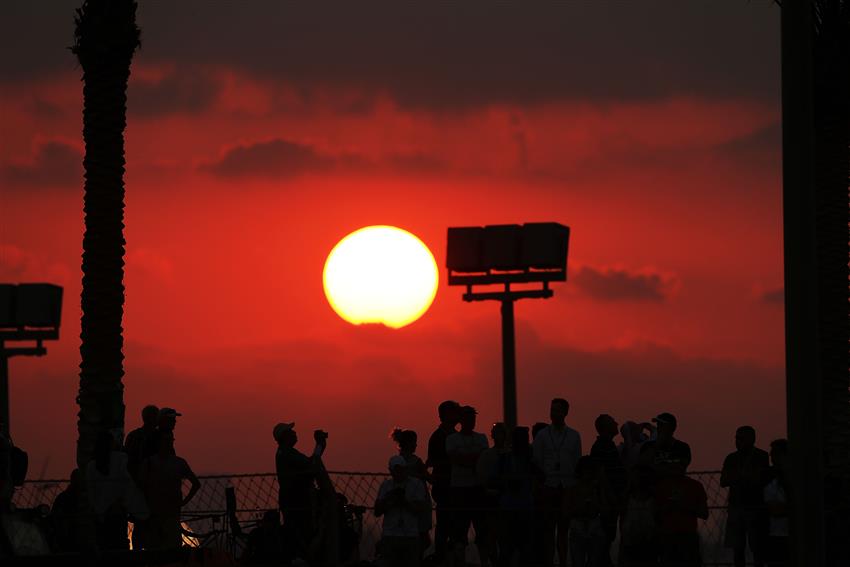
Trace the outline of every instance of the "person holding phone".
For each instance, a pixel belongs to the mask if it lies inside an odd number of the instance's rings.
[[[298,439],[294,422],[276,424],[273,430],[273,436],[278,445],[275,458],[276,470],[279,488],[279,506],[284,519],[283,528],[287,538],[292,541],[297,550],[296,553],[302,557],[306,557],[315,528],[314,515],[317,498],[316,480],[321,468],[321,457],[326,447],[328,434],[322,430],[314,431],[315,449],[309,458],[295,448]]]

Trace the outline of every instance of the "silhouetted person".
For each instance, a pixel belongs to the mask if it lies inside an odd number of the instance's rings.
[[[157,414],[155,431],[169,431],[173,436],[176,425],[176,418],[183,415],[172,408],[165,407],[159,409]],[[154,439],[154,433],[147,436],[142,448],[143,458],[146,459],[158,453],[158,448],[157,443]]]
[[[763,496],[769,517],[769,525],[768,538],[765,552],[767,564],[771,567],[783,567],[789,564],[788,559],[788,544],[789,530],[788,509],[787,505],[789,488],[787,475],[788,455],[788,443],[786,439],[778,439],[771,442],[770,457],[773,465],[770,471],[770,481],[763,490]]]
[[[157,421],[157,429],[163,431],[171,432],[173,435],[176,425],[176,418],[183,415],[172,408],[164,407],[159,410]]]
[[[720,486],[728,488],[728,512],[725,536],[725,546],[734,549],[734,562],[736,567],[743,567],[746,562],[746,550],[748,543],[753,555],[753,564],[757,567],[764,565],[763,551],[767,527],[767,518],[764,502],[763,492],[769,466],[769,457],[767,452],[755,447],[756,431],[750,426],[742,426],[737,429],[735,436],[736,451],[726,457],[723,464],[720,480]]]
[[[420,564],[421,553],[419,526],[421,513],[428,508],[424,483],[408,475],[407,463],[401,455],[394,455],[388,463],[391,478],[382,482],[374,507],[376,517],[383,517],[382,528],[381,551],[388,567],[415,567]]]
[[[422,553],[430,546],[430,531],[432,527],[432,503],[425,484],[429,477],[425,464],[415,453],[418,445],[418,437],[415,431],[396,428],[392,434],[392,439],[397,443],[399,454],[405,460],[408,476],[419,479],[426,488],[426,505],[419,517],[419,527]]]
[[[79,504],[82,492],[82,475],[78,469],[74,469],[71,473],[69,483],[63,491],[57,495],[51,507],[50,518],[53,534],[53,544],[54,552],[62,553],[78,551],[78,520],[81,512]]]
[[[472,406],[462,406],[460,410],[460,430],[449,435],[446,440],[446,450],[451,462],[451,500],[453,520],[453,528],[450,540],[454,563],[457,567],[464,564],[465,553],[470,525],[475,529],[475,544],[478,550],[482,565],[487,565],[488,558],[484,550],[484,543],[487,537],[482,512],[484,501],[483,489],[476,474],[476,465],[480,456],[488,447],[487,437],[481,433],[474,431],[477,412]]]
[[[491,427],[490,436],[493,442],[492,446],[481,453],[476,465],[476,473],[479,483],[483,489],[483,514],[482,521],[485,526],[486,539],[482,544],[490,563],[496,564],[498,560],[497,530],[498,526],[498,511],[500,496],[500,484],[498,480],[499,464],[500,457],[506,453],[507,430],[504,423],[498,422]]]
[[[656,430],[655,426],[648,422],[638,423],[631,421],[626,421],[620,428],[620,432],[622,439],[618,446],[618,450],[622,461],[627,470],[638,464],[642,447],[645,442],[656,439]]]
[[[144,461],[140,471],[140,477],[144,490],[145,497],[150,511],[150,518],[145,524],[145,543],[147,549],[168,549],[182,547],[182,535],[180,517],[181,508],[188,504],[201,487],[200,482],[185,459],[177,456],[174,447],[174,435],[169,429],[159,429],[153,438],[157,453]],[[183,480],[188,480],[191,484],[189,492],[184,496],[182,490]]]
[[[132,508],[139,501],[131,496],[138,490],[127,469],[127,455],[118,450],[118,442],[109,431],[101,431],[96,440],[93,459],[87,464],[85,476],[90,507],[95,517],[97,546],[101,550],[117,550],[128,549],[129,545],[127,538],[128,512],[143,518],[148,510]]]
[[[444,560],[446,556],[448,538],[451,532],[451,514],[448,510],[450,495],[451,462],[446,451],[446,439],[450,434],[455,433],[457,424],[459,420],[459,403],[449,400],[441,403],[438,408],[440,424],[429,439],[426,465],[431,471],[430,480],[432,488],[431,495],[435,503],[436,526],[434,530],[435,560],[440,561]]]
[[[282,513],[287,540],[296,542],[299,557],[305,558],[308,554],[309,546],[316,528],[314,524],[314,512],[317,496],[316,480],[321,457],[326,447],[327,434],[319,430],[314,432],[315,446],[312,456],[308,457],[295,448],[298,438],[293,423],[278,423],[273,430],[273,436],[278,444],[275,460],[279,491],[279,505]]]
[[[597,438],[591,448],[590,456],[602,469],[603,476],[611,500],[610,505],[606,509],[602,519],[607,538],[607,543],[602,564],[607,566],[612,564],[610,556],[610,546],[616,537],[619,515],[625,500],[627,480],[625,467],[621,459],[620,453],[614,442],[614,438],[618,433],[618,425],[614,418],[607,414],[600,414],[595,421],[595,428],[597,432]]]
[[[575,470],[577,484],[564,494],[564,514],[571,519],[570,530],[570,553],[573,567],[602,567],[610,561],[608,554],[609,540],[604,523],[606,515],[614,505],[603,478],[604,470],[601,464],[591,456],[583,456],[578,460]]]
[[[533,444],[535,462],[544,474],[544,482],[542,487],[543,519],[543,562],[546,567],[551,567],[556,547],[560,564],[565,566],[568,556],[568,535],[570,520],[563,510],[563,504],[567,491],[576,485],[575,468],[582,453],[580,436],[578,432],[566,425],[565,420],[569,412],[569,404],[565,399],[556,398],[551,401],[550,410],[551,424],[539,432]]]
[[[698,519],[708,519],[708,511],[707,496],[701,483],[685,474],[686,466],[684,459],[664,463],[665,471],[661,476],[656,473],[658,479],[655,489],[655,503],[657,515],[657,527],[660,562],[661,567],[684,567],[699,566],[701,562],[698,528]],[[659,426],[659,439],[662,430]]]
[[[516,427],[511,434],[510,452],[500,454],[497,474],[501,487],[499,502],[500,519],[498,529],[499,553],[499,566],[504,567],[512,566],[515,558],[521,566],[533,564],[532,545],[532,535],[534,515],[534,482],[538,471],[534,463],[529,438],[529,431],[527,427]]]
[[[245,561],[250,564],[261,564],[266,565],[281,564],[293,558],[288,556],[283,537],[279,510],[268,510],[264,513],[261,523],[248,534],[246,550],[244,556]]]
[[[138,481],[138,477],[139,469],[144,459],[156,452],[152,450],[150,454],[145,454],[146,447],[150,446],[150,440],[157,428],[158,417],[160,411],[158,407],[153,405],[149,405],[144,407],[141,413],[142,421],[142,426],[129,432],[126,437],[124,443],[124,450],[128,456],[128,470],[131,476],[134,480]]]
[[[657,425],[657,439],[644,442],[641,448],[640,463],[649,465],[659,476],[684,474],[691,461],[691,450],[688,444],[674,437],[677,426],[677,419],[673,414],[664,412],[652,419]]]
[[[9,437],[5,433],[5,427],[2,419],[0,419],[0,513],[9,510],[14,490],[14,485],[12,475],[12,443]]]
[[[658,555],[656,536],[656,509],[654,495],[654,471],[647,465],[637,465],[633,468],[629,477],[629,483],[627,499],[620,524],[620,550],[619,563],[621,567],[644,567],[656,564]]]

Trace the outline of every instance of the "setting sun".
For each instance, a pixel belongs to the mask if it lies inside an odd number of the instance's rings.
[[[432,253],[424,243],[414,235],[397,227],[380,225],[366,227],[353,232],[341,240],[328,255],[323,272],[323,282],[325,293],[331,306],[340,317],[353,324],[380,323],[392,328],[399,328],[414,322],[428,310],[436,294],[438,281],[438,269]]]

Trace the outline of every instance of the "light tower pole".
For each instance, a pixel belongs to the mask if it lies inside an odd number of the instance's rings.
[[[59,327],[61,314],[62,288],[51,284],[0,284],[0,419],[3,425],[2,433],[8,437],[11,429],[10,420],[11,416],[9,393],[9,359],[14,356],[43,356],[47,352],[42,342],[46,340],[55,340],[59,338]],[[35,346],[6,346],[6,341],[35,341]]]
[[[502,386],[503,402],[503,421],[509,429],[516,427],[518,421],[517,402],[514,301],[528,298],[549,298],[554,295],[548,284],[554,281],[565,281],[569,236],[569,227],[555,223],[528,223],[524,225],[496,225],[484,227],[448,228],[447,249],[448,285],[467,286],[462,299],[467,302],[493,300],[501,302],[502,354],[503,380]],[[503,285],[499,291],[473,291],[475,285]],[[541,284],[540,288],[511,289],[511,284]]]

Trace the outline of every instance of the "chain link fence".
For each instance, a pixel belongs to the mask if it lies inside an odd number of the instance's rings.
[[[202,546],[229,551],[238,557],[244,548],[244,538],[233,537],[232,520],[236,519],[242,532],[247,533],[258,525],[266,511],[277,509],[278,487],[276,476],[272,473],[261,474],[209,475],[200,477],[201,489],[183,511],[184,542],[191,546]],[[338,494],[344,496],[347,502],[346,515],[349,524],[359,535],[360,558],[372,559],[381,533],[381,519],[374,516],[373,507],[381,483],[389,477],[386,473],[342,472],[329,472],[330,478]],[[708,496],[709,518],[700,522],[701,547],[704,565],[732,565],[731,552],[723,546],[726,517],[727,490],[719,485],[720,471],[689,472],[691,477],[701,482]],[[65,480],[42,480],[29,482],[16,490],[13,501],[18,508],[29,509],[51,506],[57,496],[69,483]],[[232,488],[235,498],[235,517],[227,513],[227,491]]]

